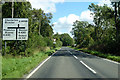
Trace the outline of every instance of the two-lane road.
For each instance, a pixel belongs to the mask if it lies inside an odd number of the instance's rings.
[[[116,63],[105,60],[102,58],[101,58],[91,55],[78,51],[74,50],[70,48],[64,47],[63,47],[59,50],[47,60],[45,61],[47,62],[42,63],[42,64],[37,70],[32,72],[32,74],[28,75],[30,79],[31,78],[118,78],[118,64]]]

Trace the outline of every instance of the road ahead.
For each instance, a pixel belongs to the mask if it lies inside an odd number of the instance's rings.
[[[116,63],[111,62],[103,59],[104,58],[101,58],[91,55],[78,51],[74,50],[70,48],[64,47],[63,47],[59,50],[52,56],[43,64],[42,63],[42,67],[41,65],[40,68],[31,75],[30,74],[30,78],[118,78],[118,64]]]

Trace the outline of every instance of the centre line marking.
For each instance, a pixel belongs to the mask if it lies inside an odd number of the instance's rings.
[[[74,54],[73,56],[74,58],[78,59]],[[73,52],[68,51],[71,55],[72,53]]]
[[[78,59],[74,54],[73,56],[77,59]]]
[[[69,50],[67,51],[71,54],[72,54]]]
[[[83,65],[95,74],[97,73],[93,70],[93,69],[88,66],[82,61],[80,61]]]
[[[92,72],[95,74],[98,72],[95,71],[84,63],[85,62],[81,61],[79,62],[81,63]],[[74,54],[73,56],[77,59],[78,59]],[[68,52],[70,52],[72,54],[69,50]]]

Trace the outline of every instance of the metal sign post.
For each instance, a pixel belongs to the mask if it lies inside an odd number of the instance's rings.
[[[53,48],[55,48],[56,40],[57,39],[53,39],[53,46],[54,44]]]
[[[14,15],[14,4],[13,0],[12,1],[12,19]],[[5,53],[6,55],[6,50],[7,44],[5,39],[5,41]]]

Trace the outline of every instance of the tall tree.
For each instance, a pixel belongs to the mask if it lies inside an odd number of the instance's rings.
[[[72,46],[73,44],[73,40],[70,36],[69,34],[65,33],[60,35],[60,39],[62,42],[64,47],[65,46]]]
[[[93,12],[92,15],[94,15],[94,19],[93,22],[94,22],[96,27],[95,28],[95,38],[96,36],[95,40],[97,41],[101,41],[101,38],[103,34],[103,30],[102,29],[106,30],[108,27],[109,26],[115,25],[114,24],[113,22],[114,18],[113,19],[114,15],[113,16],[114,12],[113,9],[108,7],[107,5],[102,6],[96,5],[93,3],[90,5],[89,5],[88,9]],[[111,23],[112,21],[112,25]]]

